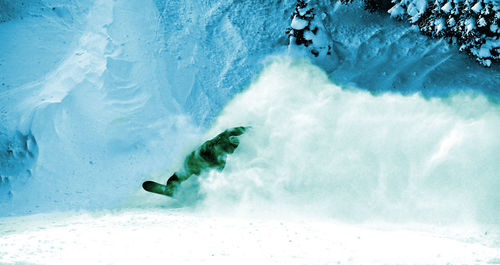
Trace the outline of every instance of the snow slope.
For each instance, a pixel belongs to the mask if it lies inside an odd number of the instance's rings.
[[[1,171],[2,178],[0,215],[27,213],[56,209],[114,207],[138,187],[144,178],[169,170],[170,161],[178,159],[179,149],[189,149],[198,143],[194,138],[213,118],[234,93],[243,89],[262,66],[259,61],[269,54],[287,47],[282,29],[287,25],[287,13],[270,12],[275,9],[286,10],[287,2],[255,9],[253,3],[211,2],[202,4],[186,1],[102,1],[54,1],[26,2],[26,10],[14,5],[20,14],[0,24],[2,85],[0,104],[2,110],[0,132],[1,146],[15,146],[16,156],[11,155],[8,147],[3,150],[2,162],[16,171]],[[26,143],[16,144],[16,135],[34,136],[34,150],[25,148]],[[249,14],[249,19],[243,19],[242,14]],[[268,20],[269,14],[278,18]],[[25,159],[32,152],[34,158]]]
[[[0,24],[2,81],[0,104],[2,109],[0,138],[5,147],[2,164],[14,169],[8,171],[2,168],[1,205],[0,215],[14,215],[55,210],[108,208],[124,204],[146,178],[164,180],[166,174],[175,169],[191,149],[229,124],[216,123],[208,134],[203,134],[228,101],[237,93],[244,90],[268,62],[285,53],[287,42],[284,31],[289,24],[295,1],[261,2],[206,1],[202,3],[187,1],[53,1],[31,2],[28,9]],[[500,85],[498,67],[483,68],[442,41],[430,40],[403,24],[380,15],[369,14],[358,7],[329,4],[325,1],[319,14],[334,43],[333,49],[339,60],[338,65],[325,74],[337,84],[367,90],[378,96],[360,92],[338,92],[345,101],[342,108],[299,109],[298,119],[307,119],[294,130],[302,131],[307,124],[325,127],[311,137],[338,142],[351,141],[341,147],[351,155],[334,160],[341,166],[348,157],[362,166],[325,168],[313,161],[301,165],[316,168],[317,173],[330,171],[343,176],[341,181],[324,175],[320,178],[278,178],[269,172],[289,171],[302,164],[286,156],[279,167],[266,166],[270,175],[244,178],[266,197],[286,198],[286,189],[297,190],[304,184],[317,192],[303,193],[296,200],[319,200],[334,183],[344,183],[348,188],[326,199],[326,204],[315,205],[347,218],[390,215],[393,219],[402,208],[402,219],[416,217],[405,212],[415,206],[422,211],[422,220],[437,211],[439,218],[449,219],[457,213],[468,218],[497,223],[496,207],[498,198],[494,191],[498,185],[496,160],[498,144],[493,136],[498,130],[496,102]],[[225,184],[228,191],[207,192],[206,202],[226,196],[239,201],[239,186],[245,183],[238,179]],[[298,103],[292,97],[277,106],[262,101],[262,113],[288,109]],[[234,123],[251,122],[243,118],[253,102],[243,102],[232,110]],[[321,160],[307,140],[292,148]],[[293,91],[315,91],[313,78],[295,85]],[[326,102],[323,96],[337,97],[324,92],[301,104],[308,106]],[[457,194],[466,207],[450,206],[450,202]],[[275,126],[273,130],[283,137],[297,137]],[[265,140],[271,128],[254,129]],[[261,97],[265,100],[272,87],[263,86]],[[338,201],[347,198],[352,202],[342,209]],[[282,156],[279,152],[269,151],[267,159]],[[374,197],[377,208],[367,210],[367,205]],[[336,118],[322,117],[323,113],[336,113]],[[402,202],[392,205],[391,198],[403,198]],[[365,106],[353,114],[352,105]],[[330,143],[316,142],[326,150]],[[412,190],[418,192],[409,198],[404,197]],[[361,206],[352,212],[345,213],[352,206]],[[366,109],[369,102],[377,112]],[[311,67],[304,64],[305,72]]]
[[[461,91],[478,91],[496,99],[500,94],[500,69],[498,65],[488,69],[481,66],[464,54],[459,54],[457,47],[450,45],[444,40],[431,39],[418,33],[418,28],[402,22],[393,21],[387,16],[383,14],[369,14],[365,11],[355,8],[338,4],[336,8],[329,8],[327,12],[330,20],[329,27],[333,39],[336,43],[337,52],[343,59],[339,66],[330,76],[339,83],[351,83],[358,87],[377,93],[385,91],[396,91],[405,94],[420,92],[426,97],[442,97]]]
[[[494,264],[499,262],[499,153],[500,110],[498,104],[500,76],[499,67],[483,68],[448,44],[419,35],[418,30],[381,15],[367,13],[360,8],[318,1],[318,14],[332,43],[337,63],[324,71],[296,55],[288,56],[286,33],[295,1],[138,1],[45,0],[10,2],[0,24],[0,262],[9,264],[130,263],[143,260],[161,263],[168,257],[177,263],[242,261],[249,248],[259,251],[248,262],[386,264]],[[176,200],[144,193],[139,186],[144,179],[164,180],[193,148],[230,126],[252,125],[223,172],[209,172],[183,183]],[[456,226],[451,235],[443,230]]]
[[[63,36],[66,32],[62,30],[69,27],[68,35],[52,39],[50,43],[16,39],[18,31],[8,26],[24,25],[36,34],[49,38],[51,32],[37,31],[39,16],[18,22],[13,20],[1,25],[6,29],[4,37],[14,36],[13,43],[21,43],[14,54],[22,54],[24,45],[42,54],[41,58],[33,57],[43,65],[39,71],[45,70],[41,77],[24,82],[15,79],[26,67],[16,61],[11,63],[5,78],[9,85],[0,100],[5,111],[1,121],[6,131],[18,131],[22,134],[33,134],[39,151],[36,165],[29,169],[28,177],[9,176],[10,182],[2,188],[10,191],[9,200],[3,200],[2,214],[19,213],[58,208],[67,209],[74,207],[98,207],[114,205],[140,185],[142,175],[148,172],[162,169],[182,142],[197,131],[189,126],[189,118],[182,114],[169,89],[163,89],[166,82],[162,74],[167,70],[161,56],[156,57],[164,42],[157,38],[158,14],[154,3],[144,4],[139,1],[133,2],[126,1],[121,3],[107,2],[85,3],[90,6],[87,10],[74,1],[67,5],[79,11],[69,16],[70,22],[53,21],[59,15],[51,13],[42,16],[50,26],[57,27],[57,32]],[[44,59],[56,53],[66,53],[54,67]],[[64,45],[65,39],[73,39],[72,45]],[[61,8],[56,2],[46,7]],[[166,139],[177,139],[178,146]],[[41,49],[55,48],[47,54]],[[86,21],[81,26],[74,21]],[[1,48],[7,51],[9,46],[5,45]],[[59,51],[58,46],[65,47]],[[138,15],[129,16],[132,12]]]
[[[475,230],[459,230],[461,234],[457,235],[452,232],[416,229],[379,225],[348,225],[327,220],[289,217],[271,218],[220,216],[203,213],[190,213],[157,209],[129,210],[125,212],[103,212],[64,214],[40,214],[27,217],[15,217],[2,219],[0,224],[0,263],[5,264],[199,264],[395,264],[498,264],[500,257],[498,248],[481,244],[488,241],[488,236],[476,234]]]

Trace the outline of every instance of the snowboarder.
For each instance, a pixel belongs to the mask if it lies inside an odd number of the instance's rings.
[[[243,134],[249,127],[235,127],[224,131],[212,139],[207,141],[198,148],[189,154],[185,160],[183,169],[174,173],[167,181],[166,186],[152,181],[145,181],[142,186],[147,191],[172,197],[179,184],[193,175],[200,175],[205,170],[212,169],[223,170],[225,166],[227,154],[232,154],[239,145],[239,140],[237,137]]]

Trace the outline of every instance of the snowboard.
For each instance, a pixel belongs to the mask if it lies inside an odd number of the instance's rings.
[[[163,195],[170,197],[174,196],[173,195],[173,191],[165,185],[157,183],[153,181],[145,181],[142,185],[143,189],[149,192],[150,192]]]

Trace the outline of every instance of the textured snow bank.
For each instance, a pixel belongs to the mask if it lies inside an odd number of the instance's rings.
[[[455,0],[451,1],[409,0],[393,0],[394,6],[388,11],[392,17],[408,19],[412,24],[417,25],[424,34],[438,38],[447,37],[451,42],[460,44],[460,50],[464,50],[475,58],[481,64],[489,67],[494,62],[498,62],[500,58],[499,51],[500,47],[498,42],[500,35],[497,31],[500,7],[500,3],[496,0],[464,1]],[[448,21],[448,28],[444,20]]]
[[[355,226],[322,220],[279,218],[251,218],[229,217],[157,210],[143,211],[130,210],[125,212],[93,212],[73,214],[58,214],[0,219],[0,263],[5,264],[164,264],[436,264],[495,264],[500,257],[499,250],[490,244],[488,236],[480,235],[473,229],[454,230],[458,238],[447,232],[430,229],[407,229],[402,227],[374,226]]]
[[[233,95],[246,87],[254,76],[262,69],[261,61],[269,55],[285,50],[287,43],[285,31],[290,22],[289,18],[296,0],[274,1],[214,1],[154,0],[160,13],[158,33],[165,41],[160,53],[165,58],[168,77],[166,81],[172,91],[183,111],[191,115],[195,122],[206,126],[212,122],[214,118]]]
[[[30,82],[13,78],[23,73],[22,63],[12,62],[4,80],[10,86],[1,94],[0,103],[5,112],[1,120],[7,131],[19,130],[25,135],[32,132],[38,148],[38,158],[32,170],[34,176],[28,180],[21,179],[14,174],[9,183],[8,198],[2,196],[0,214],[26,213],[57,208],[66,209],[77,207],[101,207],[115,205],[141,185],[141,178],[147,173],[162,170],[184,141],[197,133],[187,116],[183,115],[163,75],[166,71],[164,58],[158,55],[163,43],[157,36],[159,14],[153,2],[131,1],[97,1],[91,3],[88,10],[74,3],[78,12],[71,15],[67,25],[55,15],[48,15],[42,20],[54,27],[56,32],[64,35],[65,27],[70,29],[69,37],[54,38],[53,42],[39,44],[45,49],[54,49],[47,53],[28,43],[29,39],[20,43],[33,50],[28,50],[26,56],[37,51],[42,52],[42,56],[33,56],[42,66],[43,71]],[[19,21],[8,21],[14,26],[38,29],[35,18],[26,25]],[[56,52],[64,53],[55,64],[45,63],[44,58]],[[37,33],[46,38],[55,33],[42,31]],[[62,44],[58,41],[72,39],[71,43]],[[30,162],[18,157],[18,164]],[[14,28],[7,34],[17,36]],[[85,22],[77,27],[75,21]],[[11,43],[7,43],[2,49],[8,48]],[[57,47],[65,47],[59,51]]]
[[[87,207],[112,207],[135,190],[149,174],[157,175],[168,169],[172,161],[178,159],[179,149],[192,148],[192,140],[203,126],[208,124],[232,95],[245,87],[262,66],[258,60],[287,46],[283,30],[287,27],[289,12],[274,12],[292,7],[291,1],[271,2],[256,10],[254,2],[213,1],[202,3],[195,1],[76,1],[47,0],[9,2],[9,20],[0,25],[0,147],[16,142],[16,135],[32,135],[38,145],[39,156],[35,159],[17,156],[13,162],[6,147],[0,151],[1,162],[18,167],[7,176],[2,168],[0,175],[10,181],[0,188],[0,215],[27,213],[38,211]],[[32,173],[32,178],[21,177]]]
[[[352,6],[341,5],[336,8],[326,9],[330,22],[325,24],[334,42],[334,52],[341,58],[338,67],[329,74],[331,78],[340,83],[345,84],[350,83],[357,87],[375,92],[386,91],[396,91],[405,94],[419,92],[427,97],[444,96],[460,91],[479,91],[496,98],[500,96],[500,83],[499,72],[500,66],[492,65],[492,69],[486,69],[469,58],[464,54],[459,54],[457,48],[443,40],[434,40],[420,34],[418,28],[411,28],[384,15],[370,14],[366,11]]]

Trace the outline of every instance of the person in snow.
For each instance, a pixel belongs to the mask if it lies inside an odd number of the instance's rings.
[[[242,135],[249,127],[236,127],[234,128],[228,129],[218,135],[214,138],[205,142],[199,147],[188,155],[184,162],[183,168],[179,171],[175,172],[167,181],[166,185],[162,185],[151,181],[147,181],[143,183],[143,188],[148,191],[161,194],[172,197],[178,186],[184,181],[193,175],[200,175],[203,171],[211,169],[216,169],[220,171],[224,169],[226,162],[226,158],[227,154],[232,154],[239,145],[239,141],[238,137]]]

